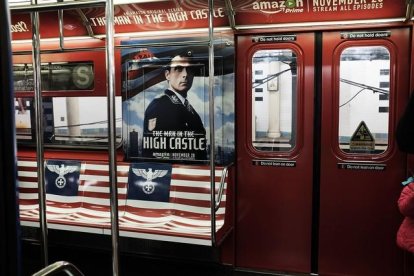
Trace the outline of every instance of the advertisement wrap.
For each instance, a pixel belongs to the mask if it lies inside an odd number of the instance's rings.
[[[398,18],[405,17],[406,7],[404,1],[384,0],[295,0],[261,1],[244,0],[242,1],[232,1],[236,27],[243,26],[266,24],[297,23],[335,21],[354,20],[366,20],[378,18]],[[193,0],[183,1],[170,1],[139,3],[124,5],[116,5],[114,9],[114,24],[116,33],[126,33],[204,28],[208,27],[208,10],[207,1],[197,1]],[[76,36],[90,36],[86,26],[90,26],[93,35],[104,35],[106,22],[104,8],[94,8],[65,10],[63,18],[64,22],[63,28],[65,37]],[[32,30],[30,17],[30,13],[12,13],[12,23],[11,30],[13,39],[31,39]],[[59,36],[58,12],[42,12],[40,16],[40,24],[49,28],[40,28],[41,38],[50,38]],[[213,21],[214,27],[229,27],[229,13],[226,9],[225,0],[214,1]]]

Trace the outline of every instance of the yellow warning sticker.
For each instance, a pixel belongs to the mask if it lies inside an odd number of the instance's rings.
[[[361,121],[356,130],[353,134],[350,141],[350,150],[354,152],[361,152],[374,151],[375,149],[375,140],[369,129],[364,121]]]

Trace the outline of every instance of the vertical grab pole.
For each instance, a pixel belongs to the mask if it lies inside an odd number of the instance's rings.
[[[64,48],[64,29],[63,14],[63,10],[61,9],[58,10],[58,14],[59,32],[59,42],[60,50],[63,50]],[[58,2],[63,2],[63,0],[58,0]]]
[[[43,254],[43,260],[44,266],[48,266],[48,239],[46,213],[46,198],[44,174],[44,159],[43,114],[43,109],[41,85],[41,70],[40,47],[39,15],[39,12],[36,11],[31,13],[31,18],[33,37],[32,36],[33,58],[34,84],[36,131],[36,147],[37,151],[36,153],[38,168],[37,166],[38,184],[39,208],[40,222],[42,235],[41,242],[42,242],[41,247]],[[36,5],[38,0],[32,0],[32,5]]]
[[[0,19],[2,28],[0,28],[0,83],[2,88],[2,92],[0,96],[0,121],[2,122],[0,126],[1,139],[0,144],[0,178],[2,182],[0,186],[0,235],[2,238],[0,249],[0,275],[21,275],[19,222],[17,184],[16,144],[15,135],[14,104],[11,49],[10,18],[9,6],[7,0],[0,0]]]
[[[114,11],[113,0],[107,0],[105,16],[106,18],[106,60],[107,80],[108,118],[109,166],[110,190],[111,218],[112,255],[112,261],[113,275],[115,276],[119,275],[119,253],[118,242],[119,236],[118,213],[118,202],[117,179],[116,146],[115,101],[115,76],[114,67],[115,69],[114,60]]]
[[[215,193],[215,135],[214,112],[214,44],[213,9],[214,7],[213,0],[208,0],[208,6],[209,12],[208,17],[209,39],[209,112],[210,134],[210,176],[211,198],[211,236],[212,246],[216,246],[216,238],[215,234],[216,230],[215,204],[216,200]]]

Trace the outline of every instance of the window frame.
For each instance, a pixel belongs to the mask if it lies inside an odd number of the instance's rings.
[[[393,119],[395,115],[396,89],[396,83],[395,79],[396,73],[396,48],[394,44],[388,40],[382,39],[374,39],[372,40],[348,40],[341,43],[336,47],[333,54],[332,75],[333,82],[331,90],[333,94],[331,107],[333,116],[332,137],[331,136],[332,149],[334,153],[339,159],[357,161],[383,161],[389,158],[394,150],[394,140]],[[341,55],[344,50],[351,47],[368,47],[373,46],[384,47],[389,51],[390,57],[389,80],[390,80],[389,91],[389,102],[388,125],[388,140],[387,149],[380,153],[351,152],[347,153],[340,148],[339,133],[339,114],[340,92],[340,69]]]
[[[247,92],[246,125],[246,146],[249,153],[253,158],[279,158],[286,159],[293,158],[298,155],[303,146],[303,139],[304,127],[303,123],[304,109],[304,53],[297,43],[278,43],[276,44],[260,44],[254,45],[249,49],[247,57],[247,80],[246,82]],[[253,76],[254,76],[252,60],[255,53],[262,50],[291,50],[296,56],[296,69],[297,73],[296,94],[296,99],[292,99],[292,133],[295,133],[295,141],[294,145],[290,150],[284,151],[261,151],[255,148],[252,135],[253,131],[253,106],[253,87],[254,83]]]

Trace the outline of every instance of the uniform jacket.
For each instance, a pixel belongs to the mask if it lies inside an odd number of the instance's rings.
[[[191,111],[185,107],[178,97],[171,90],[166,90],[164,95],[153,100],[145,111],[144,126],[144,132],[151,131],[167,130],[176,131],[193,131],[205,135],[205,130],[200,117],[196,111],[190,106]]]
[[[195,134],[194,138],[206,140],[206,131],[199,115],[191,105],[185,106],[173,92],[167,89],[162,96],[153,100],[146,109],[144,117],[144,137],[153,137],[153,133],[156,131],[171,131],[176,134],[179,132],[183,133],[186,132],[191,132]],[[196,153],[195,160],[206,160],[206,150],[202,151],[198,150],[192,152]],[[153,157],[152,150],[147,150],[143,149],[143,153],[144,157]],[[163,152],[190,152],[190,150],[176,150],[168,149]]]
[[[414,252],[414,181],[408,185],[404,187],[401,193],[398,201],[398,205],[400,212],[404,215],[404,219],[398,231],[397,236],[397,242],[398,246],[410,252]]]

